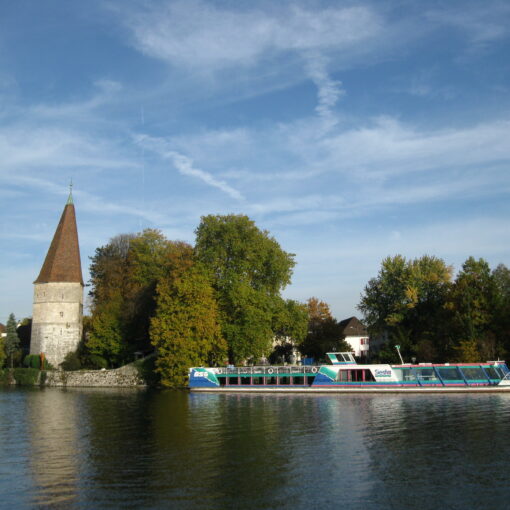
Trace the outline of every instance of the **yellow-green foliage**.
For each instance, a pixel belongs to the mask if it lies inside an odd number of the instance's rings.
[[[198,263],[193,266],[185,269],[179,274],[174,272],[173,277],[160,281],[157,288],[157,307],[155,315],[151,321],[150,335],[152,343],[157,349],[156,371],[160,374],[162,386],[170,387],[183,387],[187,385],[188,369],[193,366],[208,365],[223,361],[226,355],[226,343],[222,337],[218,321],[218,312],[213,290],[204,270]]]
[[[479,362],[481,357],[479,351],[476,340],[468,340],[460,341],[459,345],[457,348],[460,363],[461,362],[467,363],[474,362]]]

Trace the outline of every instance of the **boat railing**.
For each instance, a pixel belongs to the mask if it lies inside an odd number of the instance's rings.
[[[301,365],[274,366],[269,365],[265,366],[232,367],[219,367],[214,370],[218,374],[246,376],[257,375],[287,375],[294,374],[314,375],[318,373],[320,368],[319,366]]]

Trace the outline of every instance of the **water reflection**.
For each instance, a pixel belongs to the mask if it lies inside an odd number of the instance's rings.
[[[339,507],[347,509],[468,508],[494,506],[504,507],[508,493],[507,461],[509,449],[506,440],[510,415],[510,397],[494,395],[330,395],[190,394],[183,392],[48,389],[41,391],[0,390],[0,491],[6,508],[238,508],[298,508]]]
[[[50,391],[42,398],[38,391],[27,392],[27,412],[28,438],[30,445],[29,463],[31,476],[33,481],[33,503],[38,506],[66,508],[71,506],[77,496],[77,486],[79,475],[79,458],[77,446],[78,439],[79,403],[73,396],[61,391]]]

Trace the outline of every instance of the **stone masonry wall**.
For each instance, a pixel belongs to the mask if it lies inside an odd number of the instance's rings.
[[[82,335],[83,287],[81,283],[67,282],[56,283],[52,282],[49,283],[38,283],[34,285],[34,294],[33,315],[30,354],[36,354],[45,353],[47,359],[53,366],[58,367],[68,353],[76,350]]]
[[[145,382],[139,375],[137,368],[131,364],[117,369],[107,370],[91,370],[69,371],[47,371],[44,385],[52,387],[141,387],[146,386]]]

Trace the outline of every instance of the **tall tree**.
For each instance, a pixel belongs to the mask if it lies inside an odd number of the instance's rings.
[[[407,357],[416,355],[429,358],[430,361],[439,360],[447,356],[451,348],[443,330],[448,316],[447,303],[451,282],[452,268],[441,259],[428,255],[409,261],[400,255],[383,259],[378,276],[370,280],[364,290],[358,308],[362,312],[371,334],[387,333],[401,344],[402,353]]]
[[[501,345],[501,350],[500,355],[507,358],[510,351],[510,269],[503,264],[499,264],[492,273],[495,294],[493,311],[494,315],[493,324],[496,337]]]
[[[134,351],[146,351],[152,349],[149,333],[150,321],[155,312],[156,302],[156,287],[159,281],[171,273],[175,265],[185,260],[188,266],[192,264],[193,250],[191,246],[185,243],[168,241],[158,230],[148,229],[138,234],[121,235],[114,238],[105,246],[98,248],[92,260],[90,271],[91,281],[92,313],[86,346],[90,353],[104,357],[114,366],[132,360]]]
[[[5,361],[6,356],[5,349],[5,341],[3,336],[1,334],[0,337],[0,369],[2,368]]]
[[[283,344],[289,342],[295,345],[300,345],[306,337],[308,328],[308,313],[307,306],[294,300],[285,300],[278,298],[275,304],[275,312],[273,318],[273,325],[272,329],[276,341]]]
[[[489,265],[484,259],[469,257],[465,262],[457,276],[453,287],[451,296],[454,312],[454,326],[458,340],[465,342],[476,342],[481,356],[488,359],[493,359],[501,352],[501,347],[497,344],[494,332],[494,310],[496,289]]]
[[[210,272],[214,289],[217,295],[222,333],[228,344],[229,358],[232,362],[238,362],[250,357],[258,357],[268,355],[273,337],[272,322],[275,312],[275,299],[286,285],[290,283],[293,268],[295,264],[293,254],[286,253],[267,231],[259,229],[247,216],[239,215],[216,216],[211,215],[202,217],[201,222],[196,231],[195,253],[197,258]]]
[[[9,358],[11,369],[13,366],[13,360],[14,356],[17,352],[19,350],[20,342],[17,332],[17,325],[15,317],[13,313],[11,313],[8,318],[6,326],[6,335],[4,343],[4,347],[5,353]]]
[[[169,278],[162,278],[157,287],[157,307],[155,316],[151,320],[150,332],[152,343],[157,350],[156,370],[160,375],[162,385],[170,387],[182,387],[186,385],[189,367],[215,364],[224,362],[226,358],[226,343],[223,339],[218,321],[218,312],[213,290],[205,270],[198,263],[193,266],[186,268],[178,274],[176,270]]]

